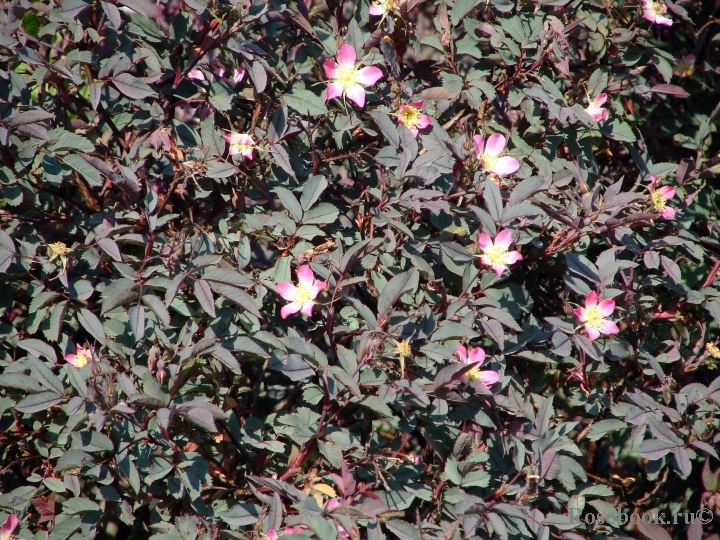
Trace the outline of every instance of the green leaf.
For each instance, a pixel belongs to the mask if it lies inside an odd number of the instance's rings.
[[[53,391],[44,391],[35,394],[31,394],[20,401],[15,407],[15,409],[22,413],[30,414],[47,410],[61,402],[66,398]]]
[[[392,307],[406,292],[413,291],[417,288],[419,280],[419,273],[413,268],[410,270],[399,274],[393,277],[383,288],[378,302],[377,319],[380,320],[389,315]]]
[[[123,94],[133,99],[145,99],[151,97],[156,97],[156,92],[148,85],[128,73],[121,73],[111,80],[115,87]]]
[[[76,315],[78,321],[88,333],[94,337],[98,341],[102,343],[106,343],[106,335],[101,322],[97,316],[89,310],[82,308]]]
[[[310,91],[301,89],[295,89],[290,93],[282,96],[281,101],[291,108],[303,115],[317,116],[328,113],[328,109],[320,97]]]
[[[37,339],[25,339],[18,342],[18,346],[27,351],[38,358],[44,357],[54,363],[57,363],[57,356],[53,347],[42,341]]]
[[[457,0],[454,4],[450,13],[453,26],[457,26],[462,19],[480,3],[479,0]]]

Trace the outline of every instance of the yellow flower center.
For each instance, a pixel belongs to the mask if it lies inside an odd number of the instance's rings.
[[[658,2],[650,2],[646,5],[646,9],[650,11],[655,15],[662,15],[667,12],[667,8],[665,5]]]
[[[76,353],[75,363],[74,363],[77,368],[81,368],[85,366],[88,362],[91,359],[84,353],[78,353],[77,355]]]
[[[494,245],[489,248],[482,253],[489,260],[491,265],[503,265],[505,264],[508,252],[507,249],[503,248],[499,246]]]
[[[413,129],[417,128],[420,122],[421,115],[421,111],[417,108],[413,106],[407,106],[403,111],[398,114],[403,124],[409,129]]]
[[[497,169],[497,163],[500,156],[491,156],[484,153],[481,160],[484,170],[489,171]]]
[[[358,72],[355,66],[338,66],[336,81],[343,87],[343,91],[346,91],[350,88],[358,84]]]
[[[652,201],[655,207],[658,212],[662,212],[666,206],[666,201],[662,194],[658,191],[654,191],[652,194]]]
[[[396,347],[393,351],[398,354],[401,358],[410,357],[412,353],[411,346],[409,340],[407,340],[397,343]]]
[[[385,13],[389,13],[389,12],[397,10],[400,4],[400,0],[379,0],[378,4],[381,6]]]
[[[480,381],[482,379],[482,375],[481,371],[479,367],[475,367],[466,373],[466,376],[471,383],[475,383]]]
[[[247,143],[239,142],[235,142],[231,144],[231,146],[237,153],[241,153],[252,149],[254,145]]]
[[[603,325],[605,321],[604,316],[599,307],[595,306],[586,309],[585,312],[586,321],[585,324],[589,327],[596,330],[600,330]]]
[[[51,253],[52,254],[58,256],[64,256],[70,251],[67,247],[65,243],[61,242],[55,242],[57,243],[48,244],[48,247]]]
[[[300,304],[304,304],[313,300],[314,299],[313,294],[313,290],[310,288],[302,285],[298,285],[294,301]]]
[[[707,343],[706,347],[708,354],[714,358],[720,359],[720,349],[716,344],[712,343]]]

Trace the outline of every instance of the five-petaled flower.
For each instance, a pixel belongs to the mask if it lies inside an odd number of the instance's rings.
[[[664,16],[667,12],[667,6],[654,0],[640,0],[644,7],[643,8],[643,15],[645,19],[655,24],[670,26],[672,25],[672,19]]]
[[[512,241],[512,235],[511,231],[506,229],[498,233],[494,241],[485,233],[480,233],[478,237],[478,245],[483,251],[481,261],[483,264],[491,266],[498,276],[501,276],[507,267],[519,261],[523,258],[520,252],[516,251],[509,251]]]
[[[664,186],[656,190],[657,177],[653,175],[650,178],[650,201],[653,205],[656,211],[660,213],[663,218],[668,219],[673,219],[675,216],[675,209],[671,207],[667,206],[667,201],[673,198],[676,192],[675,189],[669,186]]]
[[[609,116],[609,111],[601,106],[606,103],[607,99],[607,94],[601,93],[594,98],[589,100],[589,104],[585,111],[597,122],[606,121]]]
[[[398,11],[405,0],[379,0],[375,3],[371,4],[369,10],[369,14],[375,16],[385,16],[392,12]]]
[[[363,87],[373,86],[382,76],[382,72],[378,67],[370,66],[359,69],[356,65],[356,53],[353,47],[344,43],[338,50],[337,64],[334,59],[328,59],[324,64],[325,75],[332,81],[328,82],[326,100],[346,96],[359,107],[364,107],[365,101],[365,91]]]
[[[503,176],[515,173],[520,168],[520,164],[518,160],[509,156],[500,156],[506,148],[506,138],[501,134],[497,133],[489,136],[486,145],[483,135],[477,135],[473,137],[476,155],[484,171],[494,174],[498,176]]]
[[[92,361],[93,355],[92,349],[83,347],[79,345],[76,347],[77,351],[76,354],[69,354],[65,356],[65,360],[76,368],[79,369],[85,366],[88,362]]]
[[[462,363],[475,365],[471,370],[462,375],[461,381],[479,391],[481,386],[489,388],[500,380],[500,376],[497,372],[490,370],[479,370],[480,366],[485,362],[486,354],[484,350],[480,347],[472,348],[469,353],[464,346],[458,345],[456,349],[456,354]]]
[[[224,137],[230,146],[229,155],[231,156],[236,154],[240,154],[250,161],[253,157],[253,150],[255,143],[252,137],[248,134],[232,133],[224,134]]]
[[[432,124],[429,116],[421,112],[424,102],[422,99],[421,100],[401,105],[397,116],[398,122],[408,128],[411,132],[414,138],[417,138],[419,131],[428,127]]]
[[[585,326],[585,330],[590,340],[594,341],[602,334],[615,334],[619,332],[619,329],[615,322],[607,319],[614,311],[615,307],[615,301],[607,299],[599,302],[597,292],[591,291],[586,298],[584,308],[580,307],[576,308],[573,312],[579,320]]]
[[[23,540],[13,536],[13,532],[17,526],[19,522],[17,516],[11,514],[5,520],[0,527],[0,540]]]
[[[293,314],[299,311],[308,316],[312,316],[312,310],[315,303],[315,299],[320,292],[327,287],[327,283],[322,281],[316,280],[313,271],[309,265],[303,265],[297,270],[298,278],[298,286],[288,282],[277,283],[276,288],[281,297],[290,302],[281,309],[281,317],[284,319]]]

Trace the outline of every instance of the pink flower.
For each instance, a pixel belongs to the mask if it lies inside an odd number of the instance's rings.
[[[478,245],[484,251],[480,261],[484,264],[491,266],[498,276],[501,276],[507,267],[523,259],[522,255],[517,251],[509,251],[509,248],[512,243],[512,234],[510,230],[503,230],[497,234],[494,243],[486,233],[481,233],[478,238]]]
[[[604,93],[602,93],[597,95],[594,99],[590,100],[589,106],[584,110],[590,115],[591,115],[596,122],[606,121],[609,116],[609,111],[601,107],[607,100],[607,95]]]
[[[263,538],[269,540],[278,540],[279,536],[275,529],[269,529],[265,534]]]
[[[650,201],[664,219],[673,219],[675,216],[675,209],[666,205],[666,201],[670,200],[675,196],[676,190],[669,186],[664,186],[656,190],[655,188],[658,177],[654,176],[650,176]]]
[[[432,124],[429,116],[422,113],[420,109],[425,105],[423,100],[418,101],[412,102],[408,105],[405,104],[401,105],[397,117],[399,123],[406,126],[411,132],[414,138],[417,138],[419,131],[426,128]]]
[[[229,155],[242,154],[247,160],[252,160],[253,156],[253,150],[255,143],[253,139],[249,134],[230,133],[223,136],[230,145]]]
[[[645,19],[655,24],[670,26],[672,25],[672,20],[664,15],[667,11],[667,6],[654,0],[640,0],[643,5],[643,15]]]
[[[385,16],[390,13],[394,11],[398,11],[400,7],[404,2],[404,0],[378,0],[377,3],[372,4],[369,9],[369,14],[376,16]]]
[[[0,527],[0,540],[12,540],[16,538],[12,534],[19,522],[17,516],[11,514],[5,520]],[[15,539],[18,540],[23,540],[21,539]]]
[[[290,315],[300,311],[309,317],[312,316],[312,309],[315,304],[314,300],[320,292],[327,286],[326,282],[316,280],[313,271],[309,265],[303,265],[297,270],[298,278],[298,287],[288,282],[277,283],[276,288],[281,297],[291,302],[281,309],[281,317],[284,319]]]
[[[187,78],[192,79],[204,81],[206,80],[204,73],[198,69],[193,69],[187,73]]]
[[[485,362],[486,354],[482,348],[478,347],[471,349],[469,355],[467,350],[463,345],[458,345],[456,349],[456,354],[462,363],[469,364],[475,364],[474,368],[462,375],[462,381],[477,390],[482,386],[489,388],[499,381],[500,377],[498,373],[490,370],[482,371],[478,368]]]
[[[334,59],[328,59],[324,64],[325,75],[333,81],[328,83],[326,100],[345,96],[361,108],[365,105],[365,91],[363,87],[373,86],[383,75],[379,68],[370,66],[360,69],[356,68],[356,54],[354,48],[347,44],[343,44],[340,48],[337,55],[337,65]]]
[[[594,290],[586,297],[585,304],[585,308],[578,307],[573,312],[582,324],[584,323],[586,333],[592,342],[603,334],[615,334],[619,332],[618,326],[612,321],[605,319],[614,312],[615,306],[615,302],[611,300],[604,300],[598,303],[598,294]]]
[[[232,79],[231,79],[234,84],[241,82],[245,75],[245,70],[236,68],[233,73]]]
[[[84,348],[79,345],[76,347],[77,351],[76,354],[69,354],[65,356],[65,360],[76,368],[79,369],[85,366],[87,363],[92,361],[93,357],[93,353],[92,349],[88,348]],[[0,540],[3,538],[0,535]]]
[[[485,171],[493,173],[499,176],[503,176],[514,173],[520,168],[520,164],[518,160],[509,156],[500,157],[506,146],[506,138],[501,134],[496,133],[489,137],[486,146],[483,135],[477,135],[473,137],[476,155],[482,166]]]

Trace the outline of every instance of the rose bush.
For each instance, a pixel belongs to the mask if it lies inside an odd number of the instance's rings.
[[[30,540],[267,538],[468,539],[715,538],[720,520],[720,378],[716,369],[720,353],[720,197],[720,27],[716,1],[495,0],[404,1],[122,0],[7,1],[0,6],[0,503],[1,536]],[[683,519],[665,524],[575,520],[573,516],[614,515],[619,507],[628,512],[706,512],[716,523]]]

